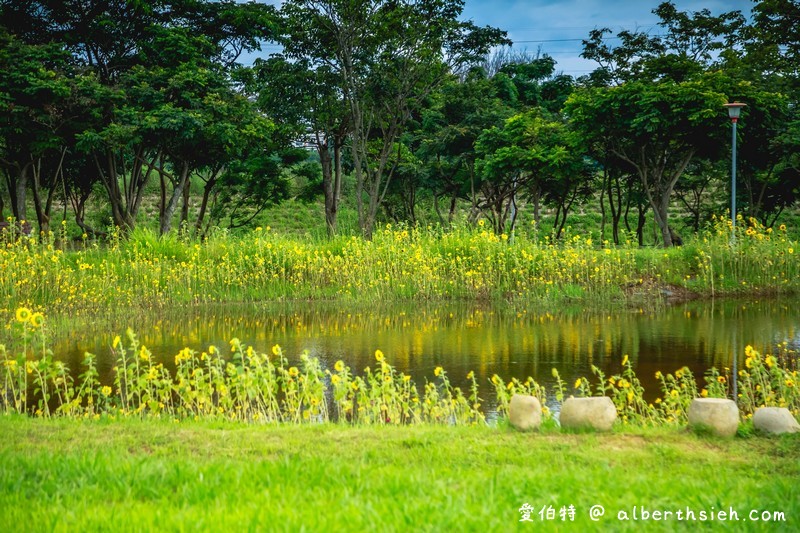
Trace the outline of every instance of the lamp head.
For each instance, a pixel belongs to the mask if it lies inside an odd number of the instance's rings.
[[[729,117],[734,124],[738,119],[740,115],[741,109],[746,106],[746,104],[734,101],[736,102],[724,104],[728,111]]]

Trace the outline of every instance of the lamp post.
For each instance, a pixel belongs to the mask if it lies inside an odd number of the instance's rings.
[[[735,243],[736,219],[736,156],[737,134],[737,123],[740,116],[741,110],[746,104],[734,101],[733,103],[723,104],[727,109],[732,125],[732,150],[731,185],[731,215],[732,225],[731,244]],[[738,353],[736,339],[736,333],[734,330],[732,377],[733,401],[738,403],[738,372],[737,367]]]
[[[723,104],[727,109],[732,125],[732,154],[731,187],[731,209],[732,231],[732,243],[735,239],[736,215],[736,157],[737,135],[737,124],[741,110],[746,104],[734,101],[733,103]]]

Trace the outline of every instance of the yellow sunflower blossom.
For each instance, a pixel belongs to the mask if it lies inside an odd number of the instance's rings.
[[[16,310],[15,316],[17,321],[21,323],[27,322],[30,318],[31,312],[27,307],[21,307]]]
[[[44,323],[44,318],[43,314],[39,312],[34,312],[29,318],[29,322],[33,328],[37,328],[37,329],[42,327]]]

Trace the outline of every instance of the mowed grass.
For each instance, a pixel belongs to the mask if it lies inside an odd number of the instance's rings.
[[[0,417],[0,527],[4,531],[186,530],[315,531],[456,531],[561,530],[672,530],[701,527],[713,530],[798,530],[800,520],[800,435],[720,439],[673,429],[649,429],[606,434],[521,433],[507,427],[351,427],[334,424],[265,426],[202,422],[33,420],[23,416]],[[709,519],[701,522],[618,520],[621,510],[632,518],[633,506],[650,510],[692,510],[696,515],[735,509],[740,519],[736,524]],[[748,519],[752,510],[784,513],[785,521],[755,522]],[[519,509],[525,502],[533,506],[532,523],[521,522]],[[589,509],[601,504],[607,511],[598,523],[589,520]],[[575,521],[561,519],[559,511],[572,505],[575,509]],[[552,505],[556,517],[543,520],[538,511]]]

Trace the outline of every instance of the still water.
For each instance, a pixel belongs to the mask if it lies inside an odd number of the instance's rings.
[[[354,308],[342,303],[299,303],[253,307],[222,306],[158,311],[149,315],[119,316],[112,319],[71,320],[54,338],[54,353],[76,371],[86,351],[97,354],[101,379],[111,382],[111,343],[115,334],[123,335],[130,326],[158,360],[172,368],[175,353],[187,346],[201,352],[213,344],[226,351],[232,337],[267,353],[274,344],[280,344],[291,363],[306,349],[330,368],[340,359],[359,373],[367,366],[373,367],[375,349],[381,349],[390,363],[412,376],[419,385],[433,378],[434,367],[443,366],[454,385],[466,386],[466,374],[473,369],[480,380],[483,399],[492,396],[489,380],[495,373],[504,379],[532,377],[552,391],[554,367],[569,386],[580,376],[590,377],[593,364],[607,375],[618,372],[624,355],[628,355],[650,399],[659,395],[655,371],[671,372],[688,365],[700,382],[703,373],[711,367],[731,367],[735,353],[741,365],[746,344],[765,352],[786,341],[791,349],[800,350],[800,299],[785,300],[692,302],[653,311],[633,309],[610,312],[575,310],[547,311],[490,307],[460,303],[430,305],[414,304]]]

